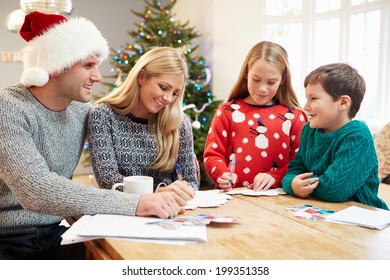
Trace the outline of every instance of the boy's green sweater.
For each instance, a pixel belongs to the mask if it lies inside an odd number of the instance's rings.
[[[291,186],[292,181],[296,175],[308,172],[313,172],[313,177],[318,177],[320,182],[317,188],[313,191],[312,195],[320,199],[332,202],[342,202],[350,200],[364,204],[388,210],[386,203],[378,197],[378,189],[380,181],[378,175],[378,162],[372,136],[367,126],[361,121],[353,120],[334,132],[329,133],[325,133],[320,129],[311,129],[308,122],[302,130],[299,150],[296,154],[294,160],[289,163],[289,167],[287,173],[282,182],[283,189],[289,194],[295,196]]]

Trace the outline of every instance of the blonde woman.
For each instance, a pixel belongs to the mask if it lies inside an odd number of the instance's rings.
[[[281,181],[287,170],[289,162],[293,159],[298,148],[301,130],[307,119],[299,104],[291,83],[291,76],[287,53],[281,45],[267,41],[262,41],[253,46],[249,52],[242,66],[241,71],[226,103],[220,105],[212,121],[206,142],[204,154],[204,163],[206,171],[217,187],[226,191],[233,187],[245,187],[258,191],[281,186]]]
[[[188,69],[184,56],[175,49],[170,47],[159,47],[146,52],[131,70],[123,84],[108,95],[98,100],[90,111],[88,123],[88,133],[90,154],[94,173],[100,187],[110,189],[114,183],[122,182],[125,176],[142,175],[153,177],[155,190],[172,192],[179,204],[183,205],[194,196],[194,190],[198,190],[198,185],[193,155],[193,141],[190,118],[182,112],[183,95],[188,75]],[[178,175],[175,166],[178,162],[182,172],[182,179]]]

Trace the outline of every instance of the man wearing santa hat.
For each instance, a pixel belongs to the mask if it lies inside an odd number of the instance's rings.
[[[66,231],[65,227],[59,225],[63,217],[80,215],[109,214],[168,217],[176,216],[183,211],[170,193],[166,192],[140,196],[121,192],[84,186],[71,180],[72,175],[81,155],[86,134],[86,119],[90,106],[92,85],[102,79],[97,67],[108,55],[108,46],[106,41],[93,23],[84,18],[74,18],[68,19],[60,15],[31,12],[26,17],[19,34],[28,42],[23,52],[24,70],[19,84],[0,89],[0,259],[85,259],[85,246],[81,243],[70,245],[60,245],[62,234]]]

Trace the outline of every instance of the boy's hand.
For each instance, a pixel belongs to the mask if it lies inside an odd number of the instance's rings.
[[[306,173],[300,174],[295,177],[292,182],[292,189],[295,194],[300,197],[304,198],[310,195],[313,191],[319,184],[319,180],[316,176],[315,178],[310,177],[314,174],[312,172],[310,173]]]

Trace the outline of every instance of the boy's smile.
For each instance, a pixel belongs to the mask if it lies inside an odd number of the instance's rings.
[[[305,88],[307,102],[304,107],[308,114],[310,121],[310,127],[322,129],[326,132],[332,132],[340,128],[351,120],[348,117],[348,110],[345,110],[341,105],[340,100],[334,101],[332,97],[326,92],[320,84],[310,85],[310,84]]]

